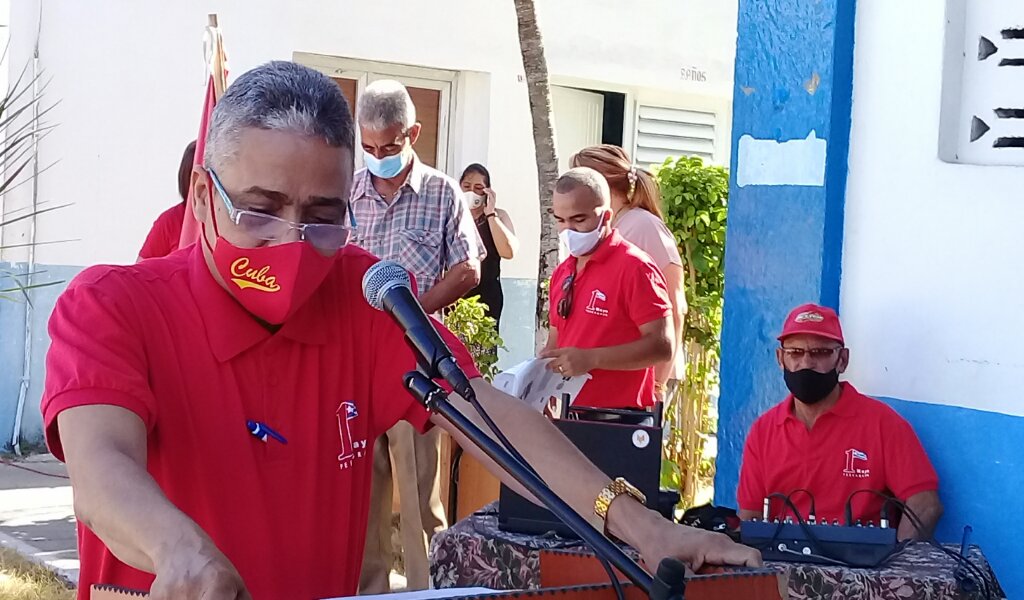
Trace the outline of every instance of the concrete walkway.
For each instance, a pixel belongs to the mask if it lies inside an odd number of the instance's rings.
[[[79,567],[76,538],[76,526],[73,510],[71,487],[64,466],[50,455],[39,455],[21,459],[5,456],[0,459],[0,546],[12,548],[28,558],[46,565],[72,583],[77,584]]]

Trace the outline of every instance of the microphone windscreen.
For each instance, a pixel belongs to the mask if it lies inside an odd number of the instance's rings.
[[[411,290],[411,281],[408,272],[395,261],[383,260],[371,266],[364,275],[362,282],[362,288],[365,299],[370,306],[379,310],[383,309],[383,299],[386,292],[395,287],[403,287]]]

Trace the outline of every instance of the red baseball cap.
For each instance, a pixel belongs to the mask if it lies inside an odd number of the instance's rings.
[[[797,334],[809,334],[824,337],[845,344],[839,318],[833,309],[808,302],[793,309],[786,318],[782,331],[777,340],[781,341],[790,336]]]

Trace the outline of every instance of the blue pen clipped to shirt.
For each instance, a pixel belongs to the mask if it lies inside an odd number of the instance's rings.
[[[282,444],[287,444],[287,440],[280,434],[262,422],[251,420],[247,420],[246,425],[248,430],[253,436],[265,443],[270,436]]]

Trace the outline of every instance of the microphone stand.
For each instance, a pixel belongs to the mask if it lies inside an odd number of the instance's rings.
[[[641,566],[595,528],[559,497],[534,473],[511,455],[509,451],[498,444],[451,404],[446,393],[426,375],[420,371],[411,371],[405,375],[403,382],[406,388],[429,412],[439,414],[472,441],[594,550],[597,555],[603,557],[653,600],[683,600],[685,570],[680,562],[674,559],[664,559],[658,570],[659,579],[652,578]],[[671,581],[662,581],[663,576]],[[421,360],[421,368],[426,367]]]

